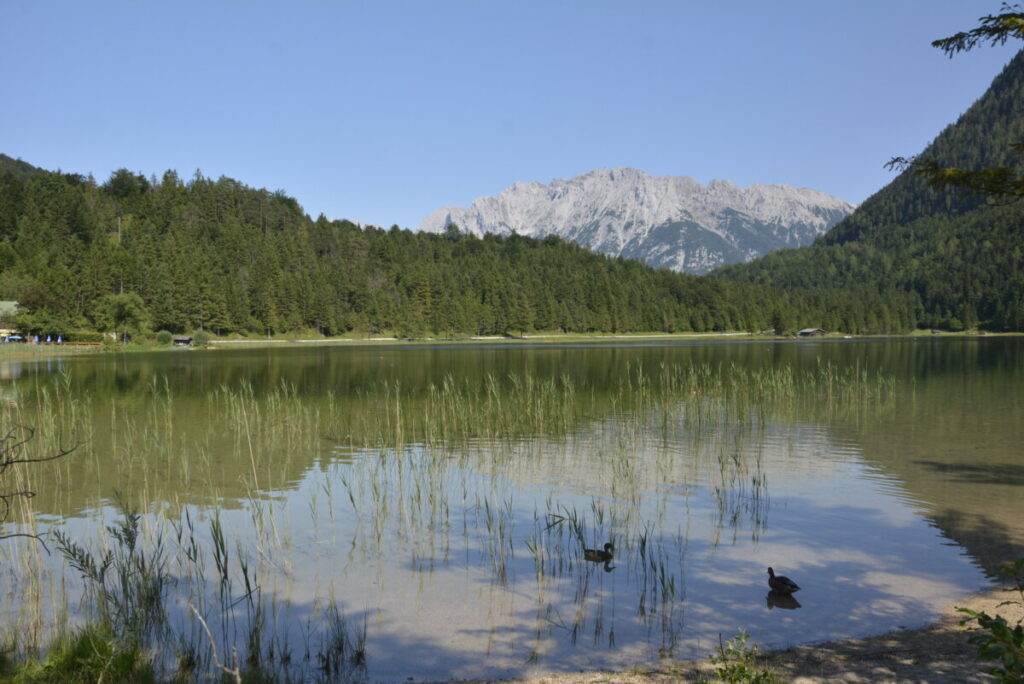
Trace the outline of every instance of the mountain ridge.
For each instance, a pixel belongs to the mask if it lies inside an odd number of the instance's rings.
[[[421,222],[420,231],[440,233],[453,224],[477,237],[489,233],[542,237],[553,234],[603,254],[638,259],[653,266],[700,274],[726,263],[744,262],[771,250],[808,244],[854,210],[852,205],[818,190],[779,184],[753,184],[742,188],[727,180],[715,179],[703,185],[689,176],[654,176],[630,167],[598,169],[567,179],[555,179],[546,185],[536,181],[515,183],[497,195],[475,199],[469,208],[446,206],[432,212]]]

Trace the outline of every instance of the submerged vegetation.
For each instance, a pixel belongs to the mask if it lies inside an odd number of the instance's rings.
[[[623,595],[659,657],[672,658],[680,646],[686,593],[684,570],[692,534],[668,513],[681,487],[696,488],[707,473],[713,546],[731,535],[761,535],[771,502],[759,451],[766,434],[786,435],[798,419],[886,411],[897,389],[892,378],[858,368],[823,363],[806,372],[789,367],[752,371],[733,365],[630,365],[617,385],[603,389],[566,376],[490,375],[480,384],[449,378],[415,393],[389,382],[352,395],[308,398],[287,384],[262,394],[245,385],[210,392],[195,405],[181,404],[165,382],[151,381],[141,411],[134,401],[92,402],[71,391],[69,375],[57,389],[38,387],[7,406],[8,419],[38,424],[40,437],[31,447],[46,452],[63,433],[89,435],[81,453],[22,476],[46,483],[45,509],[71,516],[64,525],[22,509],[12,528],[47,533],[67,564],[55,565],[29,543],[0,548],[16,572],[3,649],[39,681],[56,681],[71,661],[91,672],[131,672],[134,679],[205,678],[212,673],[267,680],[360,678],[373,661],[367,645],[381,616],[370,606],[345,605],[335,599],[332,578],[312,579],[298,567],[326,543],[337,548],[335,563],[355,569],[382,557],[404,557],[421,582],[446,568],[466,568],[501,592],[530,585],[535,608],[531,660],[544,661],[552,639],[592,639],[614,649],[614,592],[609,593],[617,573],[627,578]],[[299,470],[311,465],[318,473],[303,513],[274,493],[295,486]],[[512,480],[559,477],[560,487],[542,495],[508,486]],[[615,560],[602,564],[587,561],[583,549],[607,542],[616,548]],[[115,509],[108,506],[112,485],[131,493]],[[199,480],[214,486],[207,494],[187,494]],[[585,478],[573,474],[587,452]],[[190,422],[194,410],[216,419]],[[186,483],[172,490],[161,489],[167,482]]]

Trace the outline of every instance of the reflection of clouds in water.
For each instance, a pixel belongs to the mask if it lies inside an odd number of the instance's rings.
[[[302,625],[325,598],[334,597],[345,614],[367,616],[369,672],[378,679],[520,676],[538,669],[608,668],[656,660],[662,653],[678,657],[703,656],[742,627],[770,646],[862,634],[925,621],[953,597],[958,586],[976,586],[978,574],[904,503],[900,491],[860,464],[857,445],[836,443],[828,429],[808,424],[759,424],[737,437],[728,423],[691,442],[681,437],[665,441],[650,424],[637,436],[615,420],[602,420],[567,438],[473,443],[461,459],[415,446],[398,455],[377,448],[311,466],[286,489],[262,500],[282,534],[274,540],[251,532],[251,509],[223,511],[224,525],[264,564],[263,590],[291,601],[289,642],[302,643]],[[540,578],[525,541],[535,529],[534,510],[545,511],[546,499],[582,514],[586,544],[615,539],[617,571],[611,574],[577,559],[583,545],[573,540],[552,552],[576,560],[561,571],[556,561]],[[483,501],[499,512],[508,500],[507,582],[498,581],[489,551]],[[767,566],[771,565],[802,585],[801,610],[766,610]],[[646,534],[650,555],[640,560],[638,534]],[[413,501],[414,485],[439,497]],[[608,517],[599,525],[597,507]],[[341,477],[354,485],[347,494]]]
[[[926,621],[954,597],[957,586],[973,586],[977,579],[955,549],[943,545],[933,529],[871,479],[860,479],[858,465],[809,466],[786,450],[762,449],[760,466],[770,472],[770,522],[755,541],[747,533],[712,544],[716,504],[707,484],[698,481],[683,489],[665,489],[626,508],[641,516],[616,533],[618,572],[606,573],[591,563],[538,582],[532,558],[522,541],[532,527],[532,511],[543,499],[537,483],[557,482],[545,467],[567,465],[562,449],[555,459],[522,460],[501,471],[502,497],[513,497],[516,507],[507,584],[497,583],[485,556],[485,536],[470,514],[470,533],[463,538],[455,529],[401,530],[415,539],[403,543],[393,537],[392,519],[380,547],[353,545],[353,539],[372,531],[372,518],[364,508],[357,520],[343,496],[337,494],[332,516],[318,515],[316,525],[290,540],[294,576],[287,589],[292,600],[310,602],[326,595],[335,596],[344,609],[371,615],[368,645],[371,675],[380,678],[521,676],[534,668],[562,670],[613,667],[656,659],[663,648],[676,657],[704,656],[714,648],[718,634],[733,635],[740,627],[770,646],[869,633]],[[663,545],[662,560],[678,585],[678,593],[668,605],[649,600],[647,618],[639,619],[637,602],[646,571],[637,567],[636,530],[643,520],[657,520],[648,543]],[[768,565],[801,583],[800,610],[765,610]],[[284,506],[293,531],[309,521],[308,496],[323,489],[330,472],[310,471]],[[579,494],[567,492],[562,482],[553,489],[556,500],[591,516],[588,482],[605,476],[586,469],[574,475]],[[492,496],[492,480],[472,476],[467,485]],[[640,452],[632,461],[635,472],[655,472],[644,465],[651,453]],[[732,518],[733,530],[749,528],[749,521]],[[682,550],[670,541],[686,529]],[[425,557],[413,551],[424,547],[436,549]],[[466,516],[456,512],[452,518],[460,524]]]
[[[868,571],[861,576],[860,581],[879,590],[890,594],[924,602],[936,603],[943,605],[949,602],[950,597],[963,595],[965,589],[960,585],[947,579],[928,578],[919,572],[911,575],[877,571]]]

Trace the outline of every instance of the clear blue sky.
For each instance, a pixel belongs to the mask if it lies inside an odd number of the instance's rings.
[[[415,228],[427,213],[445,204],[467,206],[477,196],[496,194],[515,181],[563,179],[601,167],[632,166],[656,175],[689,175],[704,183],[714,178],[813,187],[858,204],[892,178],[882,164],[892,156],[915,154],[980,95],[1020,45],[980,49],[949,60],[929,41],[976,25],[978,16],[999,11],[997,0],[620,1],[367,1],[193,2],[0,0],[2,99],[0,103],[0,151],[45,168],[92,174],[102,182],[118,167],[158,176],[171,167],[187,180],[197,168],[208,177],[230,176],[250,185],[288,192],[312,215]]]

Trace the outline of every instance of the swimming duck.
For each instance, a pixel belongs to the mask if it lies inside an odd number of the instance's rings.
[[[611,543],[606,543],[604,546],[604,550],[588,549],[584,549],[584,556],[585,560],[595,562],[606,563],[612,560],[614,548]]]
[[[796,583],[787,577],[783,576],[776,576],[774,572],[773,568],[769,567],[767,571],[769,576],[768,584],[772,590],[780,594],[789,595],[801,589]]]

